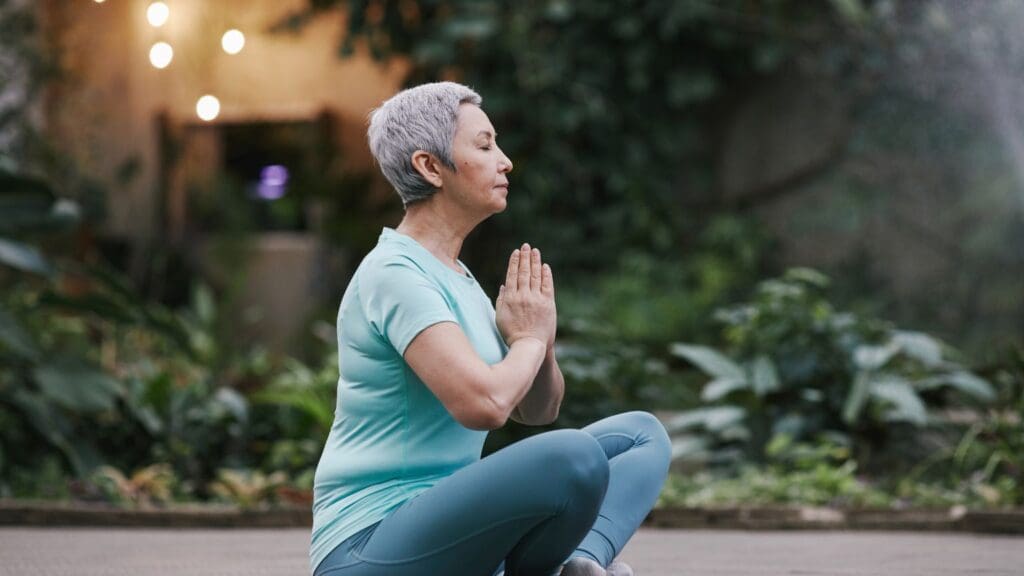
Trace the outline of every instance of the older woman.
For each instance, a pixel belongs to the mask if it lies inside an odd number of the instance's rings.
[[[377,244],[356,270],[341,301],[337,327],[341,369],[335,419],[316,472],[311,564],[315,576],[495,575],[630,575],[630,567],[614,560],[654,504],[667,473],[671,446],[664,429],[650,413],[632,412],[609,417],[580,430],[559,430],[536,435],[480,459],[486,431],[501,427],[509,418],[528,425],[548,424],[556,419],[563,394],[563,379],[555,357],[556,312],[552,272],[537,249],[525,244],[511,252],[506,277],[494,304],[458,257],[464,240],[479,223],[506,208],[512,164],[497,145],[497,133],[480,107],[481,97],[466,86],[443,81],[399,92],[371,115],[369,145],[384,174],[404,201],[405,215],[397,229],[384,228]]]

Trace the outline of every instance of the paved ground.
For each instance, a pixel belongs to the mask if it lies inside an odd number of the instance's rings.
[[[1013,537],[895,532],[757,532],[726,531],[642,530],[631,542],[622,556],[636,567],[638,576],[757,576],[776,575],[873,576],[1024,575],[1024,538]],[[304,576],[307,572],[308,531],[303,529],[273,530],[196,530],[61,528],[0,528],[0,576],[120,576],[124,575],[253,576]]]

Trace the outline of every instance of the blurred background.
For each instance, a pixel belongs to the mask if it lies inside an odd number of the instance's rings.
[[[1013,0],[653,0],[645,1],[293,0],[0,0],[0,497],[87,500],[148,507],[178,501],[225,501],[245,506],[310,505],[313,472],[333,417],[337,376],[334,316],[348,279],[384,227],[398,225],[403,207],[374,166],[364,138],[368,112],[404,86],[450,79],[475,87],[514,164],[509,209],[478,227],[460,255],[490,295],[496,294],[508,250],[526,240],[542,249],[558,280],[559,356],[568,392],[557,427],[578,426],[629,408],[655,411],[673,434],[675,462],[661,505],[800,503],[857,506],[1019,506],[1024,504],[1024,42],[1024,4]],[[537,431],[511,424],[490,435],[485,453]]]

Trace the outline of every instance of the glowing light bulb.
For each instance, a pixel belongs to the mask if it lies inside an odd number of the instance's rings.
[[[162,69],[166,68],[171,62],[173,58],[173,49],[167,42],[157,42],[152,47],[149,54],[150,62],[155,68]]]
[[[243,33],[236,29],[232,29],[225,32],[222,37],[222,47],[225,52],[229,54],[238,54],[243,49],[245,42],[245,37]]]
[[[106,0],[94,0],[95,2],[96,3],[101,4]]]
[[[154,27],[161,27],[166,23],[169,17],[169,8],[165,2],[154,2],[147,8],[147,18],[150,24]]]
[[[211,95],[203,95],[197,102],[196,107],[196,111],[199,118],[205,121],[212,121],[219,115],[220,109],[220,104],[218,99]]]

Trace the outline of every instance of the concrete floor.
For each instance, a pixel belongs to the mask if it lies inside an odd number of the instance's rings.
[[[621,556],[635,567],[637,576],[751,576],[780,575],[865,576],[1024,575],[1024,538],[944,533],[881,532],[770,532],[667,530],[643,529],[631,541]],[[304,529],[243,530],[60,528],[4,528],[0,528],[0,576],[120,576],[124,575],[253,576],[301,576],[308,574],[307,559],[309,532]]]

